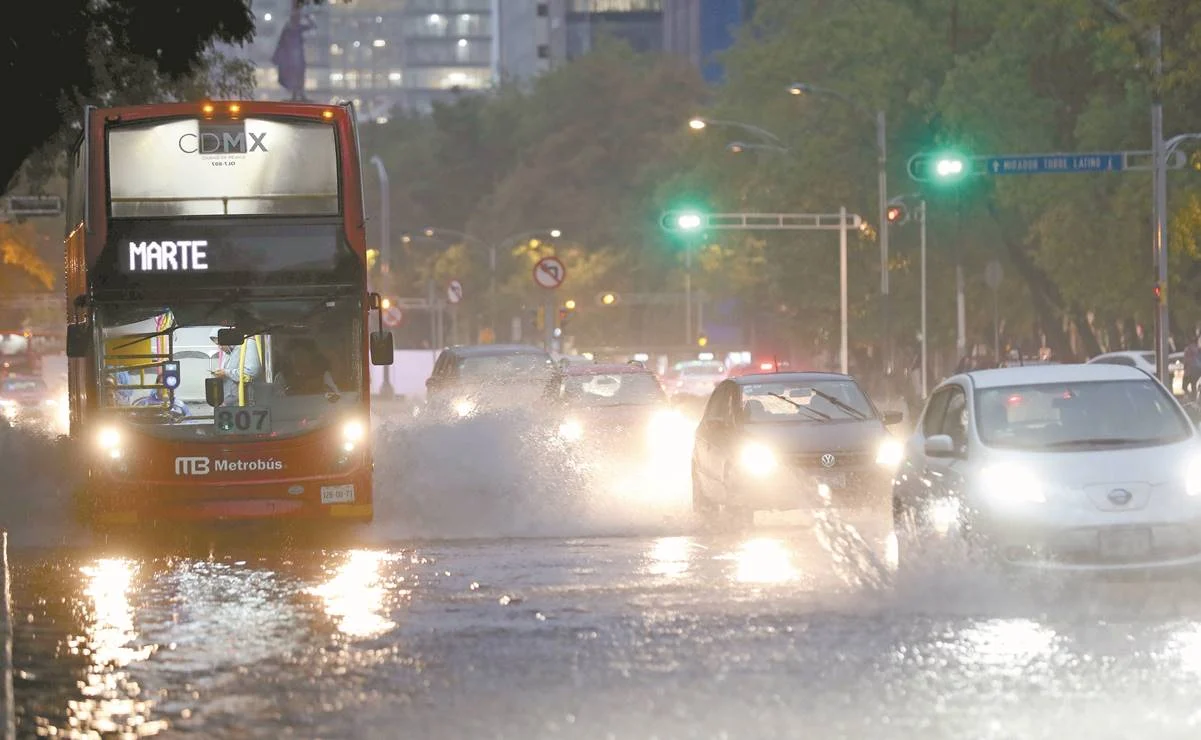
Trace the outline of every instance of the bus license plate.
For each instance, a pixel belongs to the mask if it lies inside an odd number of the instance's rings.
[[[1110,531],[1103,531],[1099,533],[1099,545],[1102,556],[1111,559],[1124,561],[1137,560],[1147,557],[1152,551],[1152,534],[1150,529],[1142,528],[1122,529]]]
[[[355,500],[354,484],[346,484],[344,485],[322,486],[320,491],[322,504],[353,503]]]
[[[214,416],[215,426],[218,433],[226,435],[252,435],[267,434],[271,432],[272,428],[270,409],[263,407],[242,407],[222,408],[215,409]]]

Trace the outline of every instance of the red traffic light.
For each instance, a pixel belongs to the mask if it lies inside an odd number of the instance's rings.
[[[905,223],[908,219],[907,209],[901,204],[891,204],[886,211],[886,217],[889,223],[894,224],[898,224]]]

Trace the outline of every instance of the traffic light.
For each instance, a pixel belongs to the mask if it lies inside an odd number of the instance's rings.
[[[576,308],[576,301],[573,299],[568,299],[564,304],[564,308],[570,311],[574,311]]]
[[[661,225],[666,231],[691,233],[700,231],[704,227],[706,220],[704,214],[696,210],[682,210],[678,211],[670,211],[663,214],[661,218]]]
[[[611,292],[605,292],[598,294],[597,299],[598,304],[606,307],[613,306],[619,303],[620,301],[618,294]]]
[[[538,331],[543,331],[545,328],[545,307],[539,306],[536,311],[535,318],[535,326]]]
[[[974,169],[974,160],[970,158],[957,153],[949,152],[917,154],[911,157],[908,163],[909,174],[914,181],[944,184],[954,184],[969,176],[978,174]]]
[[[1162,284],[1157,282],[1153,288],[1154,295],[1157,305],[1163,303],[1165,299],[1163,293],[1164,293]]]
[[[707,346],[709,341],[707,335],[703,334],[699,334],[697,341],[697,345],[702,348]]]
[[[886,212],[886,217],[889,224],[898,225],[906,223],[909,219],[908,208],[902,203],[898,202],[888,205]]]

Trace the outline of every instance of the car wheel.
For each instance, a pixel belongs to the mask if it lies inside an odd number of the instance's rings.
[[[722,524],[728,529],[739,530],[752,527],[754,519],[754,508],[743,506],[733,503],[729,503],[737,497],[730,494],[730,470],[727,468],[723,476],[723,485],[726,491],[726,495],[721,506],[720,516]]]

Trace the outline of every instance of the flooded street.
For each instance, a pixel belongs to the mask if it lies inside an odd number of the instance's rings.
[[[1201,665],[1201,599],[1192,586],[1105,583],[1050,606],[974,577],[912,585],[900,590],[850,578],[839,568],[819,527],[765,526],[740,536],[690,535],[440,542],[354,549],[121,554],[17,547],[12,553],[15,681],[19,736],[188,735],[207,737],[675,738],[852,737],[1197,737]]]

